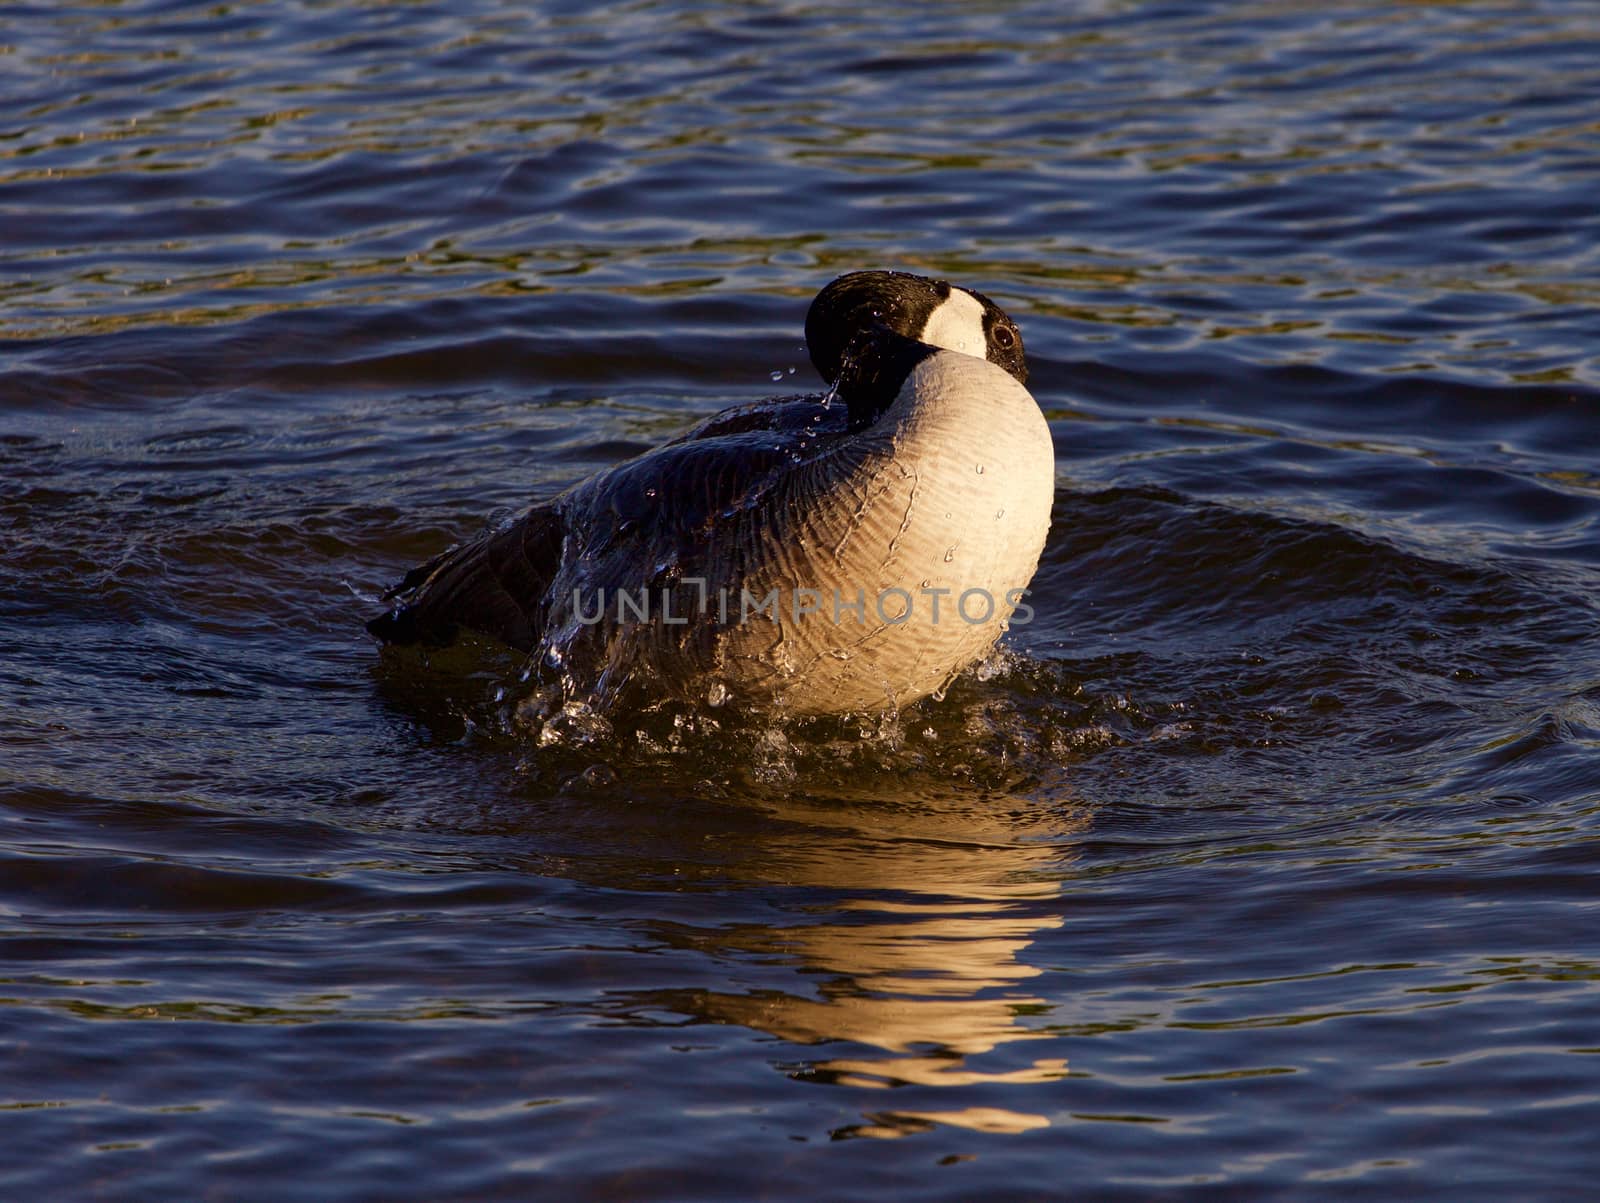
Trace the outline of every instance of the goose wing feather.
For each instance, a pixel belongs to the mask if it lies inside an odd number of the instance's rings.
[[[446,645],[465,629],[488,635],[522,651],[532,651],[543,634],[551,602],[549,592],[565,567],[576,566],[591,590],[647,587],[653,565],[685,565],[691,573],[721,520],[748,506],[795,469],[795,434],[812,430],[807,452],[813,453],[846,432],[843,406],[826,409],[814,398],[785,398],[738,406],[713,415],[676,440],[604,472],[533,508],[511,523],[451,549],[410,571],[386,597],[396,606],[368,623],[368,631],[389,643]]]

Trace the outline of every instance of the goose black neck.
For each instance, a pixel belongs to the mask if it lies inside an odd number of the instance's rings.
[[[849,430],[866,429],[892,406],[912,371],[924,360],[937,352],[936,348],[876,325],[854,335],[845,351],[834,393],[847,404]]]

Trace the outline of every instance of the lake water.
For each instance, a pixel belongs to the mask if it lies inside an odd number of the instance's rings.
[[[108,1],[0,7],[0,1163],[10,1199],[996,1199],[1581,1198],[1600,1172],[1600,14],[1588,0],[983,3],[210,3]],[[519,663],[491,653],[385,658],[361,628],[385,586],[443,547],[740,399],[819,387],[800,342],[808,299],[837,273],[872,266],[913,269],[982,288],[1018,318],[1057,448],[1057,506],[1027,625],[947,693],[888,720],[787,722],[665,708],[537,733],[507,722]]]

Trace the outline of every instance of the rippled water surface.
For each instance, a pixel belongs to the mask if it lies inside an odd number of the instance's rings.
[[[7,1198],[513,1199],[1108,1198],[1580,1198],[1593,1189],[1600,1108],[1600,13],[1586,0],[1427,3],[553,4],[108,2],[0,8],[0,1125]],[[983,288],[1019,318],[1057,449],[1058,499],[1029,624],[947,694],[889,719],[771,722],[721,711],[651,711],[534,732],[504,721],[518,664],[492,652],[385,658],[361,629],[382,590],[416,561],[738,399],[817,385],[799,338],[808,298],[836,273],[870,265],[921,270]]]

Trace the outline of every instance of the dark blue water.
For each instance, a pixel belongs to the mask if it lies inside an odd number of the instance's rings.
[[[1600,1170],[1600,204],[1600,14],[1584,0],[1418,4],[1191,3],[412,5],[130,2],[0,7],[0,1191],[8,1198],[453,1199],[1311,1198],[1578,1199]],[[512,721],[517,662],[491,653],[385,659],[361,628],[403,570],[490,522],[748,397],[817,386],[799,340],[807,301],[834,274],[873,265],[918,270],[984,289],[1020,320],[1058,456],[1057,512],[1025,627],[948,693],[887,720],[777,721],[666,709],[532,731]]]

